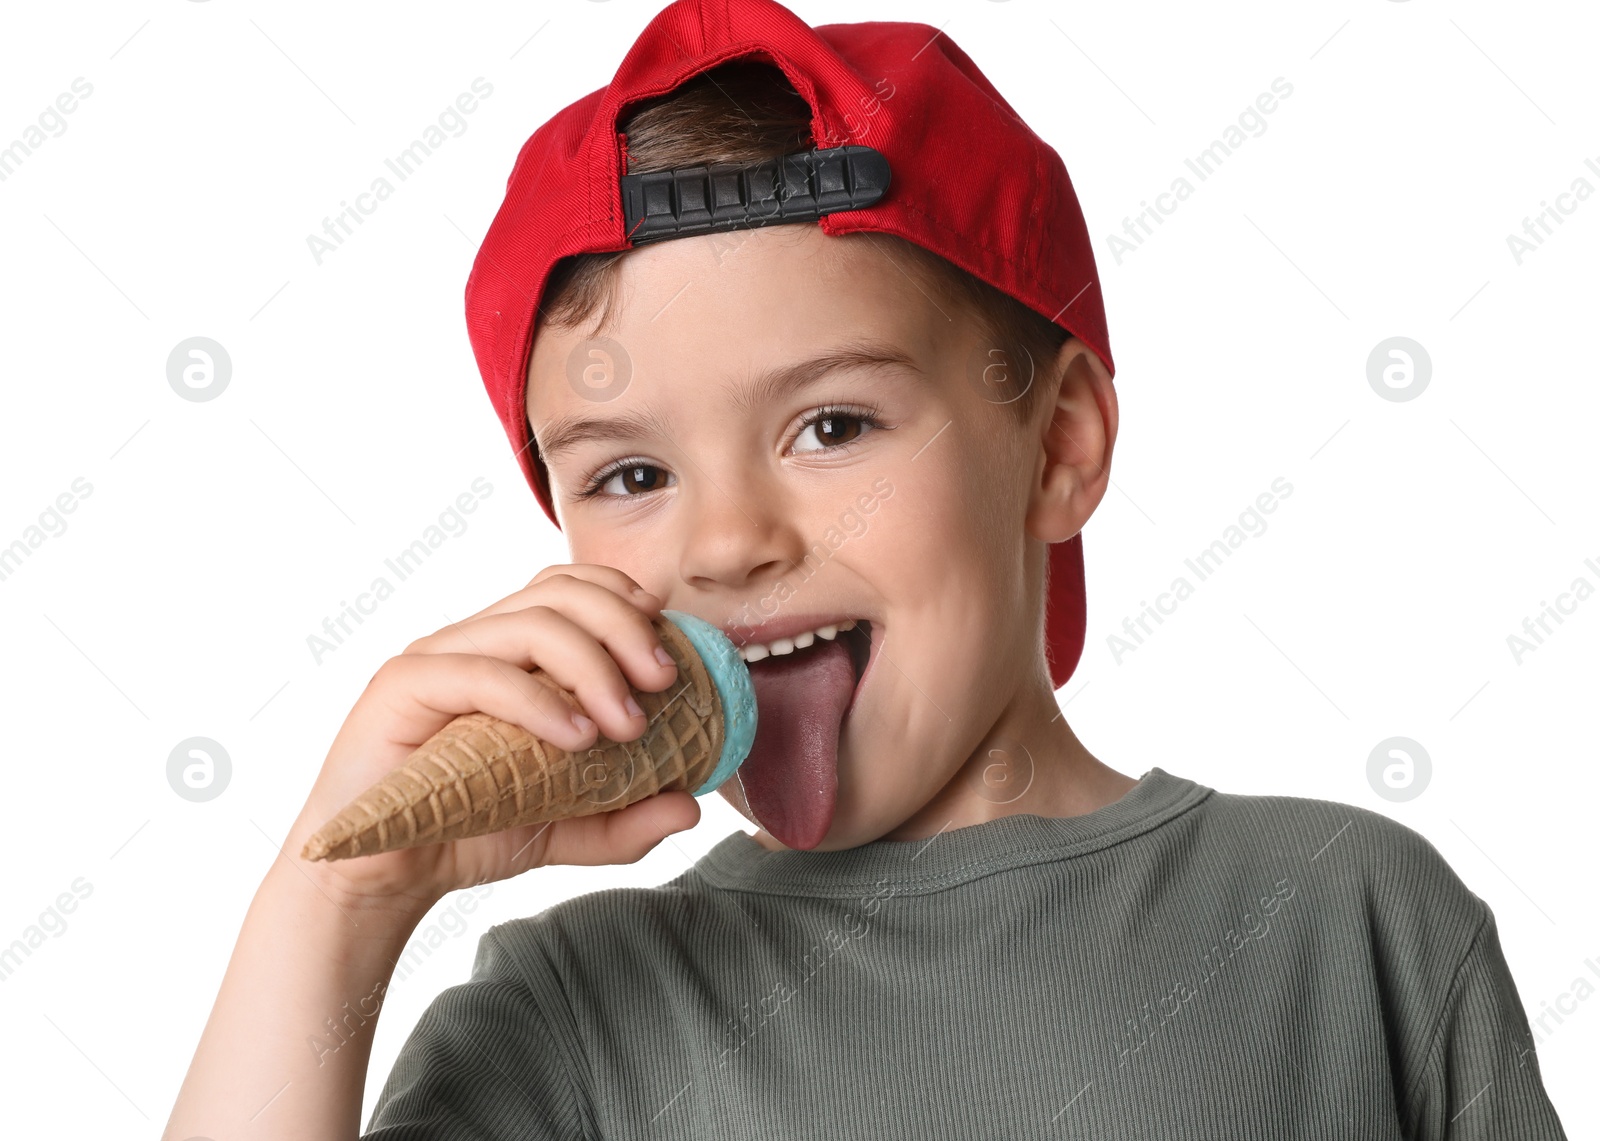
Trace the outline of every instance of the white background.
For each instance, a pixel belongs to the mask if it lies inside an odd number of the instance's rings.
[[[379,664],[415,639],[508,593],[568,552],[527,491],[478,377],[463,323],[462,287],[520,145],[549,115],[605,83],[660,3],[240,4],[219,2],[9,6],[0,25],[0,145],[20,136],[80,76],[94,91],[0,186],[5,395],[0,547],[17,539],[80,477],[93,491],[0,585],[8,746],[0,946],[20,937],[79,876],[93,892],[0,986],[5,1113],[72,1136],[155,1136],[171,1109],[250,901],[348,709]],[[1539,1063],[1571,1137],[1600,1135],[1590,1082],[1600,1055],[1600,997],[1573,989],[1600,962],[1594,721],[1600,601],[1589,596],[1520,664],[1506,639],[1580,577],[1600,588],[1593,440],[1600,412],[1593,352],[1600,200],[1587,198],[1519,265],[1506,239],[1580,177],[1600,188],[1592,5],[1409,2],[1090,4],[794,1],[808,23],[898,18],[942,26],[1069,166],[1094,237],[1107,300],[1122,417],[1112,491],[1085,530],[1090,624],[1082,666],[1059,696],[1086,746],[1125,774],[1158,766],[1225,791],[1321,797],[1382,811],[1427,836],[1491,908],[1529,1019],[1545,1016]],[[447,899],[424,924],[451,924],[423,967],[391,989],[376,1037],[362,1124],[401,1043],[432,996],[466,977],[482,931],[580,892],[669,880],[743,821],[713,795],[700,825],[631,866],[545,869],[495,886],[469,916]],[[306,640],[480,476],[494,489],[468,523],[320,665]],[[306,242],[479,76],[494,86],[467,123],[319,266]],[[1106,641],[1281,475],[1294,491],[1232,558],[1119,664]],[[1432,782],[1409,802],[1383,799],[1367,781],[1368,753],[1392,735],[1415,739],[1432,759]],[[193,735],[221,743],[233,768],[222,796],[191,804],[167,785],[167,755]],[[167,355],[195,335],[224,345],[234,372],[221,397],[193,403],[168,386]],[[1415,400],[1382,399],[1367,382],[1368,354],[1395,335],[1425,346],[1433,378]],[[1203,183],[1185,166],[1281,76],[1294,93]],[[1195,192],[1119,265],[1109,235],[1182,175]]]

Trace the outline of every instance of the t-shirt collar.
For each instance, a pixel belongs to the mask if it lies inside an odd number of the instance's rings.
[[[767,850],[742,830],[729,834],[698,860],[693,871],[713,887],[776,894],[827,897],[849,897],[889,883],[905,894],[933,892],[1009,868],[1087,854],[1146,832],[1194,806],[1211,793],[1211,788],[1153,766],[1118,800],[1089,813],[1063,818],[1020,813],[944,831],[932,837],[903,841],[880,839],[851,848],[833,851]]]

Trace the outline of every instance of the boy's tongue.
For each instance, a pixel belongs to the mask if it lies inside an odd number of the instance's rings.
[[[820,843],[832,822],[837,784],[837,753],[842,719],[854,693],[855,679],[850,653],[843,635],[831,641],[818,638],[813,646],[749,664],[758,707],[756,736],[749,755],[739,771],[746,802],[762,826],[781,843],[792,849],[809,849]]]

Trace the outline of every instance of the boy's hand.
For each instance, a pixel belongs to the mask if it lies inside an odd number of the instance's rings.
[[[642,736],[647,719],[626,709],[630,686],[657,693],[676,681],[677,674],[650,622],[661,613],[661,602],[618,569],[592,563],[546,567],[523,588],[470,617],[413,642],[377,671],[345,720],[284,846],[284,854],[340,901],[424,911],[451,890],[508,877],[545,864],[601,865],[636,862],[670,833],[695,826],[701,809],[686,790],[661,793],[611,812],[519,827],[483,836],[334,861],[301,861],[299,850],[313,832],[456,716],[476,710],[516,723],[564,750],[593,746],[598,730],[573,725],[570,706],[549,683],[527,672],[536,667],[577,698],[587,716],[611,739],[624,742]]]

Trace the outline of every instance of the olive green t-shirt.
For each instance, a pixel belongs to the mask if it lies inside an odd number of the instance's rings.
[[[837,852],[768,851],[743,832],[732,832],[679,877],[658,886],[595,891],[485,932],[470,979],[437,995],[403,1046],[363,1136],[376,1141],[543,1139],[1051,1138],[1387,1141],[1402,1138],[1550,1141],[1566,1137],[1543,1088],[1532,1038],[1488,909],[1419,833],[1369,810],[1317,799],[1221,793],[1154,767],[1119,801],[1076,818],[1012,815],[909,842],[881,840]]]

